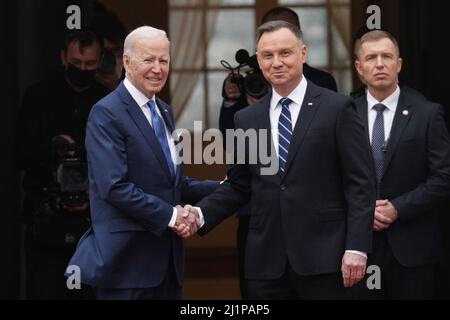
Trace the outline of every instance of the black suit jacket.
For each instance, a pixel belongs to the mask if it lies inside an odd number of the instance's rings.
[[[399,218],[386,230],[387,238],[395,258],[407,268],[434,262],[439,258],[440,242],[437,206],[450,197],[450,140],[445,124],[442,107],[428,101],[423,97],[402,89],[394,118],[385,156],[384,172],[380,184],[380,198],[390,200],[398,212]],[[366,95],[362,95],[355,99],[358,110],[366,126],[366,136],[368,140],[368,109]],[[375,172],[373,168],[372,175],[375,181]]]
[[[314,68],[310,66],[306,63],[304,63],[303,66],[303,73],[305,77],[309,80],[310,80],[315,84],[321,87],[327,88],[329,89],[337,92],[337,86],[336,82],[334,78],[330,73]]]
[[[364,135],[364,127],[350,98],[315,85],[308,80],[305,98],[294,130],[288,157],[285,175],[261,175],[262,161],[258,160],[256,164],[249,164],[249,145],[245,145],[245,163],[231,166],[228,173],[228,180],[212,195],[198,203],[205,217],[205,224],[200,230],[200,235],[208,232],[242,205],[251,200],[251,215],[245,259],[246,277],[250,279],[274,279],[280,277],[285,270],[287,259],[298,274],[311,275],[336,272],[340,271],[342,257],[346,248],[368,252],[371,250],[373,212],[375,199],[369,164],[370,156],[368,143]],[[269,138],[268,142],[273,146],[270,130],[269,105],[271,97],[270,93],[254,105],[237,112],[235,119],[236,129],[267,129]]]

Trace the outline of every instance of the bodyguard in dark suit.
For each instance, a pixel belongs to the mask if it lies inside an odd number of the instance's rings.
[[[306,48],[302,42],[301,31],[293,25],[283,21],[271,21],[259,27],[257,33],[257,58],[265,77],[272,84],[272,92],[254,105],[237,113],[235,120],[236,128],[246,131],[268,130],[268,141],[261,142],[271,144],[279,170],[274,174],[268,174],[262,171],[264,165],[259,157],[255,164],[249,160],[253,155],[249,150],[254,143],[246,144],[244,154],[237,153],[236,158],[244,161],[230,167],[228,180],[220,186],[217,191],[197,204],[204,216],[205,224],[200,230],[201,234],[207,233],[242,205],[251,200],[251,213],[245,260],[245,274],[248,281],[248,294],[250,299],[341,299],[346,297],[346,289],[359,281],[365,275],[366,255],[371,249],[375,186],[369,172],[369,147],[364,135],[364,127],[350,98],[312,84],[302,74],[302,63],[306,58]]]
[[[366,287],[361,288],[367,298],[394,299],[432,299],[433,289],[433,270],[439,257],[440,243],[437,206],[450,196],[450,141],[444,120],[442,106],[427,101],[424,97],[398,86],[398,77],[402,64],[397,43],[394,37],[385,31],[371,31],[363,36],[355,45],[356,69],[367,85],[366,93],[354,100],[366,127],[366,134],[372,146],[373,180],[377,182],[377,199],[373,225],[374,233],[373,253],[369,257],[369,263],[379,266],[381,270],[381,289],[369,291]]]
[[[81,240],[70,264],[78,266],[81,271],[81,281],[95,287],[98,299],[180,299],[183,280],[184,246],[182,239],[170,229],[179,224],[187,225],[192,231],[197,229],[195,218],[177,204],[184,202],[196,202],[216,188],[217,182],[197,182],[182,176],[182,168],[178,161],[173,137],[174,123],[172,112],[168,105],[155,96],[165,84],[169,69],[169,41],[164,31],[149,27],[141,27],[130,33],[125,40],[123,61],[127,77],[116,90],[97,103],[92,109],[87,125],[86,147],[88,157],[92,226]]]

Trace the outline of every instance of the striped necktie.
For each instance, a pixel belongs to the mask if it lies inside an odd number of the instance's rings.
[[[292,136],[292,125],[291,114],[289,108],[289,106],[292,100],[286,97],[279,100],[282,107],[282,110],[279,118],[278,125],[278,134],[279,154],[278,152],[279,158],[279,166],[281,175],[284,175],[287,161],[287,159],[290,143]]]

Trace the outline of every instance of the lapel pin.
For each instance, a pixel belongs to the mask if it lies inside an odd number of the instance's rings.
[[[408,110],[403,110],[402,113],[403,115],[407,116],[409,114]]]
[[[308,106],[313,106],[313,103],[312,102],[308,102]]]

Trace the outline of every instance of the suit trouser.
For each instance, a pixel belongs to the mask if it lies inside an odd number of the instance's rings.
[[[366,283],[367,279],[372,274],[367,274],[364,280],[355,288],[358,298],[374,300],[389,299],[387,300],[408,299],[433,299],[433,287],[435,268],[435,264],[428,264],[415,267],[406,267],[400,264],[394,255],[391,248],[385,232],[374,232],[373,247],[373,253],[369,255],[368,266],[375,265],[379,267],[381,272],[381,288],[368,289]]]
[[[97,300],[180,300],[182,297],[182,288],[179,283],[175,272],[172,254],[169,261],[168,270],[162,283],[155,287],[147,288],[100,288],[98,287],[94,288],[95,294]]]
[[[248,293],[249,299],[262,300],[295,300],[299,299],[304,300],[342,300],[351,298],[351,291],[343,286],[342,274],[340,272],[327,274],[302,276],[295,272],[287,261],[285,271],[281,278],[272,280],[248,280]]]
[[[249,298],[248,297],[247,281],[245,278],[245,252],[248,234],[250,217],[248,214],[243,216],[238,216],[239,223],[237,231],[237,243],[239,266],[239,283],[240,289],[241,299],[245,300]]]

